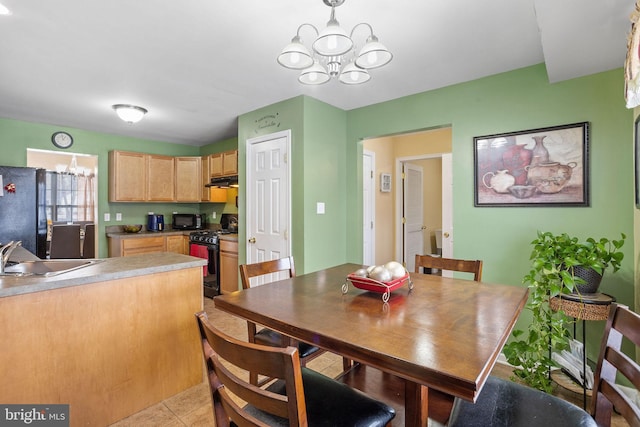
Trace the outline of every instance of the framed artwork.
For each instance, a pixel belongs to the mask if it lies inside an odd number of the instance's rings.
[[[635,121],[634,133],[635,143],[634,151],[635,159],[635,200],[636,208],[640,208],[640,116],[638,116]]]
[[[474,207],[536,207],[565,206],[586,207],[590,205],[588,168],[589,122],[571,124],[485,136],[474,137]]]
[[[385,173],[381,173],[380,178],[380,191],[383,192],[391,192],[391,174]]]

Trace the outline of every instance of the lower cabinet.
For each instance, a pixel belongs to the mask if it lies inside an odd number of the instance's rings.
[[[238,242],[220,239],[219,241],[220,255],[220,290],[222,294],[227,294],[238,290],[239,269],[238,264]]]
[[[188,255],[189,253],[189,236],[181,235],[173,235],[169,236],[166,236],[166,251],[171,252]]]
[[[175,234],[171,235],[161,235],[145,237],[122,237],[118,236],[114,237],[108,237],[108,257],[114,257],[129,256],[141,254],[161,252],[173,252],[183,254],[188,254],[189,246],[189,237],[181,234]]]

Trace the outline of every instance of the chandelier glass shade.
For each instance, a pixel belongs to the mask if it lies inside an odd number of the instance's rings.
[[[116,104],[112,106],[119,118],[128,123],[136,123],[140,121],[148,111],[144,108],[138,106],[126,104]]]
[[[303,84],[314,85],[326,83],[333,77],[337,77],[340,82],[351,85],[364,83],[371,78],[367,70],[384,66],[391,61],[393,56],[373,33],[372,27],[367,23],[360,23],[355,26],[349,35],[341,26],[335,17],[335,7],[342,4],[345,0],[323,0],[325,4],[331,7],[331,15],[326,27],[320,31],[312,24],[304,23],[299,26],[296,34],[288,45],[282,51],[276,61],[285,68],[301,70],[298,80]],[[353,37],[357,27],[367,27],[370,33],[361,49],[358,51]],[[310,27],[315,33],[316,38],[311,45],[311,51],[304,45],[299,33],[304,27]]]

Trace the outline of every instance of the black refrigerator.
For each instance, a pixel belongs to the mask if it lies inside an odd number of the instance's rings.
[[[11,241],[21,241],[23,247],[41,259],[46,259],[47,220],[46,215],[46,170],[33,168],[0,166],[0,244],[5,244]]]

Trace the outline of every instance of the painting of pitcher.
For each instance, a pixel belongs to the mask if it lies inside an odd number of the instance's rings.
[[[477,137],[474,138],[474,207],[560,206],[587,207],[590,203],[588,168],[589,122],[578,123]]]

